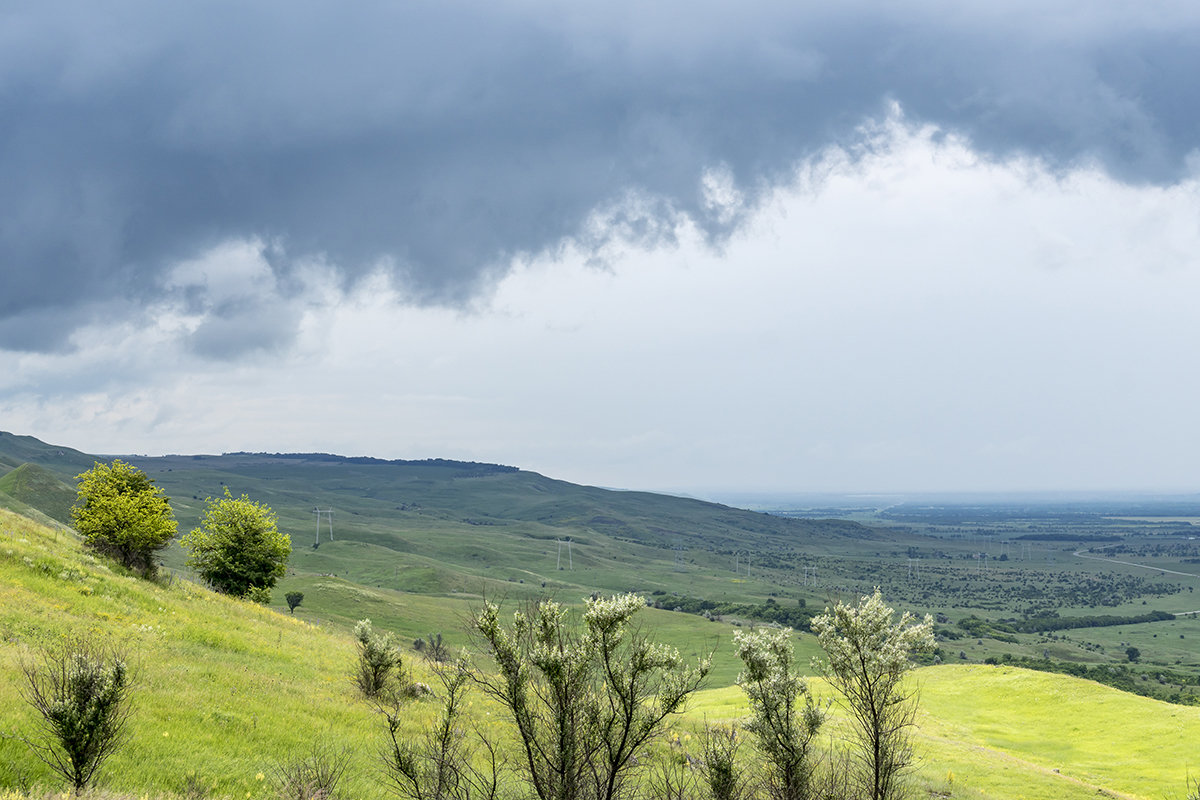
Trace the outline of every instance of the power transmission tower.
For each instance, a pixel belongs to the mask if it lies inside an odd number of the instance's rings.
[[[313,512],[316,516],[316,537],[314,546],[319,545],[319,540],[321,528],[321,520],[323,515],[327,517],[328,521],[329,540],[334,541],[332,518],[333,514],[333,508],[323,510],[318,508],[314,508]]]

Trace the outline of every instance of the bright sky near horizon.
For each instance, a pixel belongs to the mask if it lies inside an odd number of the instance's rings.
[[[688,492],[1196,490],[1200,381],[1200,6],[1190,2],[804,3],[548,3],[537,0],[427,4],[282,2],[171,4],[132,0],[104,8],[76,1],[0,11],[0,428],[93,452],[321,451],[392,458],[438,457],[507,463],[579,483]]]

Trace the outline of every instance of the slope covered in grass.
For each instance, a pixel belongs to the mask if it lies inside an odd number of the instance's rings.
[[[0,464],[10,469],[16,468],[25,463],[34,463],[47,468],[65,480],[91,467],[97,457],[85,454],[75,449],[60,445],[49,444],[31,436],[19,435],[0,430]]]
[[[307,749],[322,736],[355,750],[347,786],[352,796],[375,796],[379,791],[371,775],[379,721],[368,705],[356,698],[348,676],[355,656],[350,639],[260,606],[224,597],[184,581],[166,587],[122,574],[81,551],[75,538],[0,510],[0,731],[28,734],[34,727],[33,713],[22,700],[19,665],[33,656],[37,648],[67,635],[85,633],[121,648],[131,656],[137,677],[130,744],[115,755],[103,773],[103,785],[120,792],[184,793],[200,791],[226,797],[264,796],[272,766]],[[0,739],[0,786],[55,782],[53,776],[14,738]],[[426,708],[416,705],[412,724],[419,725]]]
[[[977,784],[998,784],[1003,771],[990,770],[984,775],[975,767],[982,753],[1002,754],[1001,763],[1020,763],[1051,778],[1051,785],[1074,784],[1113,792],[1146,798],[1181,797],[1189,775],[1200,774],[1200,708],[1179,706],[1126,693],[1091,681],[1010,667],[948,666],[918,671],[922,692],[921,728],[933,752],[963,764],[961,776]],[[1015,791],[1010,797],[1039,796]]]
[[[762,601],[775,589],[761,579],[766,571],[787,583],[798,563],[821,553],[877,549],[891,535],[847,521],[789,519],[696,500],[644,492],[615,491],[576,485],[511,467],[434,459],[415,461],[350,458],[321,454],[232,454],[221,455],[121,456],[147,474],[168,495],[182,533],[197,525],[207,497],[220,497],[226,488],[272,506],[298,553],[297,568],[316,574],[335,574],[369,586],[445,595],[491,580],[542,588],[567,587],[575,597],[595,591],[674,591],[715,601]],[[0,433],[0,476],[22,464],[36,464],[69,485],[94,457],[26,437]],[[323,531],[317,551],[317,508],[333,511],[334,541]],[[182,568],[186,557],[177,546],[162,553],[168,567]],[[329,543],[354,541],[373,549],[356,553],[328,548]],[[756,579],[731,587],[735,567],[748,574],[752,560]],[[24,502],[53,516],[38,497]],[[417,560],[425,570],[404,570]]]
[[[1009,667],[955,665],[917,669],[910,677],[920,694],[920,707],[913,739],[918,766],[911,780],[915,796],[988,800],[1083,800],[1100,796],[1160,800],[1183,797],[1188,778],[1200,772],[1200,756],[1194,744],[1200,739],[1200,708],[1182,707],[1132,695],[1089,681]],[[689,711],[689,721],[732,722],[746,714],[741,690],[730,687],[702,692]],[[849,733],[846,715],[835,703],[823,735],[823,746],[838,746]],[[809,683],[817,697],[832,701],[833,691],[823,680],[814,677]]]
[[[0,732],[22,734],[33,730],[33,712],[22,702],[19,664],[42,645],[82,631],[119,645],[133,656],[138,677],[130,744],[105,769],[102,786],[120,794],[268,798],[272,767],[305,752],[319,739],[351,748],[352,758],[345,788],[347,798],[384,797],[374,758],[383,731],[377,713],[357,697],[348,677],[355,647],[336,622],[324,628],[282,612],[223,597],[188,582],[159,585],[125,575],[82,551],[74,535],[0,510]],[[915,746],[922,763],[913,781],[920,796],[1041,800],[1125,797],[1153,800],[1182,796],[1187,774],[1199,771],[1193,744],[1200,738],[1200,709],[1168,705],[1072,678],[1006,667],[941,666],[916,671],[922,700]],[[338,602],[337,617],[377,616],[386,630],[407,617],[415,630],[437,623],[435,599],[380,591],[368,597],[347,592]],[[703,691],[674,726],[685,748],[695,751],[703,723],[740,720],[747,713],[741,690],[730,686]],[[31,784],[56,785],[56,781],[16,738],[0,738],[0,790]],[[642,621],[653,635],[694,648],[720,626],[690,615],[648,610]],[[470,717],[499,742],[508,737],[497,710],[476,693]],[[415,737],[436,711],[435,702],[414,701],[407,733]],[[836,709],[826,737],[845,734],[845,717]],[[813,653],[812,637],[803,636],[802,658]],[[815,691],[828,698],[830,689],[814,679]],[[418,678],[429,680],[423,665],[414,665]],[[331,579],[330,586],[361,592]]]
[[[5,474],[0,476],[0,491],[23,503],[40,510],[52,519],[65,524],[71,524],[71,509],[77,497],[76,490],[59,479],[47,469],[31,463],[25,463]]]

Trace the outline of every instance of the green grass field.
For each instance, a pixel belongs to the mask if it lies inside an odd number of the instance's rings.
[[[21,701],[19,665],[41,645],[73,633],[88,632],[119,644],[135,657],[138,679],[131,740],[104,771],[103,787],[128,796],[268,797],[271,768],[322,739],[346,745],[355,753],[345,789],[348,797],[381,797],[386,794],[374,776],[374,755],[382,730],[376,713],[356,696],[348,677],[355,652],[342,624],[363,615],[405,635],[439,629],[456,636],[453,618],[469,610],[471,598],[434,598],[354,586],[336,579],[301,584],[307,597],[296,615],[219,596],[184,580],[162,586],[124,575],[83,552],[73,536],[0,510],[0,731],[0,788],[53,787],[53,778],[12,734],[30,731],[33,712]],[[1154,800],[1181,795],[1188,774],[1200,768],[1193,744],[1200,735],[1200,709],[1168,705],[1075,679],[1009,668],[973,665],[924,668],[912,675],[921,690],[921,713],[914,743],[922,764],[912,780],[921,794],[958,798],[1080,798],[1104,795]],[[705,722],[736,721],[746,713],[741,691],[728,685],[736,666],[729,661],[673,727],[685,747],[693,747],[695,731]],[[718,652],[728,653],[728,627],[689,615],[648,609],[642,622],[655,635],[699,652],[719,637]],[[470,715],[498,739],[507,735],[496,708],[474,695]],[[433,701],[414,701],[410,733],[415,736],[435,711]],[[802,660],[817,652],[811,636],[798,636]],[[845,727],[836,714],[827,731],[836,737]],[[310,593],[327,620],[306,610]],[[409,656],[417,677],[429,679],[422,663]],[[814,690],[825,696],[829,690],[814,679]]]

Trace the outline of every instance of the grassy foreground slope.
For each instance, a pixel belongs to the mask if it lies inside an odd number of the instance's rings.
[[[0,510],[0,733],[29,732],[34,718],[20,698],[19,663],[38,646],[73,633],[88,632],[123,645],[135,658],[139,675],[131,743],[105,768],[103,786],[123,794],[267,798],[272,765],[305,752],[318,737],[349,747],[355,752],[345,788],[347,797],[383,797],[373,762],[382,727],[371,708],[357,699],[347,677],[355,652],[350,638],[274,610],[222,597],[185,581],[165,587],[120,574],[82,551],[73,535]],[[922,710],[915,744],[923,763],[916,779],[921,795],[962,798],[1078,798],[1108,796],[1154,799],[1180,796],[1200,732],[1200,709],[1171,706],[1066,677],[1004,667],[933,667],[915,673],[922,687]],[[746,713],[741,691],[728,687],[704,692],[677,726],[684,739],[704,721],[737,720]],[[0,738],[0,790],[31,784],[54,785],[52,777],[15,738]],[[471,715],[498,739],[505,736],[493,709],[476,694]],[[410,733],[415,735],[436,710],[434,702],[414,702]],[[708,625],[696,617],[659,611],[645,622]]]
[[[974,798],[981,800],[1082,800],[1086,798],[1111,797],[1163,800],[1183,797],[1188,778],[1200,772],[1200,755],[1194,746],[1200,736],[1200,708],[1173,705],[1125,693],[1093,682],[1016,668],[977,665],[918,668],[911,676],[919,688],[921,703],[913,739],[919,766],[912,780],[915,797]],[[735,721],[746,714],[742,692],[732,686],[700,693],[688,717],[722,723]],[[846,716],[834,705],[827,731],[835,737],[846,733]],[[816,677],[809,684],[818,698],[832,699],[832,689]]]
[[[929,766],[941,761],[966,785],[991,786],[1001,797],[1065,797],[1068,785],[1087,788],[1093,797],[1101,790],[1122,795],[1151,798],[1181,797],[1188,777],[1200,771],[1200,708],[1180,706],[1132,695],[1090,681],[1008,667],[973,665],[924,669],[917,672],[921,685],[921,740],[927,747]],[[1024,772],[1041,774],[1058,793],[1043,796],[1015,776],[1018,763]],[[997,765],[983,773],[979,766],[990,762]]]
[[[346,673],[355,656],[350,640],[253,604],[228,599],[184,581],[165,587],[120,574],[82,552],[73,537],[0,510],[0,732],[30,732],[35,718],[20,697],[19,665],[35,648],[70,634],[87,633],[122,647],[132,656],[138,676],[130,745],[114,756],[104,772],[104,784],[117,792],[198,793],[229,797],[265,796],[264,778],[274,763],[308,748],[313,738],[325,735],[356,750],[358,762],[373,752],[378,723],[367,706],[356,700]],[[30,756],[23,743],[8,737],[0,739],[0,787],[54,782],[48,770]],[[348,788],[355,797],[377,793],[367,765],[355,765]]]

